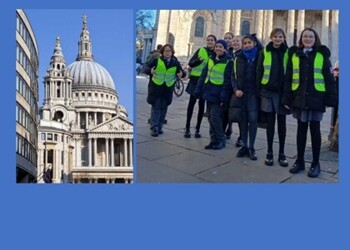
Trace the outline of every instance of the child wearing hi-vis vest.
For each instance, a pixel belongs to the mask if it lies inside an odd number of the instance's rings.
[[[282,99],[282,103],[288,109],[292,109],[293,117],[297,119],[298,123],[297,134],[297,158],[289,172],[295,174],[305,169],[304,155],[306,146],[308,126],[310,125],[312,152],[312,162],[307,175],[311,178],[318,177],[321,171],[319,159],[320,153],[321,141],[320,124],[326,106],[335,106],[338,102],[338,97],[332,69],[330,61],[330,50],[325,46],[321,44],[320,39],[316,31],[310,28],[306,28],[301,33],[298,47],[294,46],[289,49],[287,68],[285,79],[284,93]]]
[[[277,114],[277,119],[279,143],[279,149],[278,162],[281,167],[288,167],[288,162],[284,153],[286,133],[286,115],[290,113],[280,102],[283,93],[284,77],[288,55],[288,49],[286,41],[286,36],[283,30],[279,28],[272,29],[270,36],[271,40],[264,49],[260,51],[257,67],[257,81],[261,103],[260,110],[265,113],[267,122],[266,132],[268,148],[265,161],[265,165],[272,166],[274,162],[273,157],[273,143],[275,131],[275,126],[276,116]]]
[[[218,40],[215,45],[214,49],[215,55],[210,57],[198,81],[195,93],[196,96],[200,96],[207,101],[208,117],[210,127],[209,131],[210,135],[210,143],[204,149],[213,149],[218,150],[225,147],[225,137],[223,129],[222,120],[223,104],[229,100],[230,96],[229,96],[231,85],[231,77],[233,65],[231,57],[226,53],[227,45],[226,40]]]
[[[197,99],[198,99],[198,107],[197,122],[195,130],[195,138],[200,138],[201,136],[200,132],[200,128],[202,120],[204,113],[205,100],[201,98],[197,98],[194,94],[197,84],[199,78],[209,58],[214,52],[214,48],[217,38],[213,35],[208,35],[206,39],[206,47],[199,48],[194,54],[190,60],[188,64],[191,68],[191,72],[189,77],[189,81],[186,88],[186,92],[190,95],[189,101],[187,109],[187,114],[185,130],[184,135],[185,138],[191,138],[190,125],[191,121],[193,112]]]
[[[160,49],[161,56],[155,59],[149,63],[149,67],[148,72],[145,72],[150,74],[150,79],[148,87],[148,91],[147,102],[152,105],[150,123],[151,135],[155,137],[163,133],[163,129],[162,129],[167,111],[168,106],[172,103],[173,92],[174,84],[176,80],[176,77],[181,78],[185,76],[185,73],[176,57],[174,55],[175,51],[171,44],[166,44]]]

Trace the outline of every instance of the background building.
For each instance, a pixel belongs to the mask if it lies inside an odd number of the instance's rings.
[[[155,29],[153,36],[145,35],[143,56],[143,62],[151,50],[155,48],[157,44],[162,44],[169,43],[173,45],[176,52],[176,56],[183,62],[188,60],[197,49],[205,45],[205,39],[207,35],[212,34],[219,38],[223,38],[225,32],[230,31],[237,35],[244,35],[250,33],[256,33],[265,45],[270,40],[269,36],[272,29],[278,27],[284,29],[286,33],[288,45],[296,44],[300,36],[300,32],[306,27],[314,28],[320,36],[322,43],[328,46],[332,53],[332,62],[334,63],[338,58],[338,28],[339,10],[157,10]]]
[[[56,43],[44,81],[45,90],[44,105],[40,110],[38,172],[38,178],[39,182],[47,181],[45,176],[49,176],[54,183],[70,182],[77,183],[131,183],[133,179],[133,124],[128,118],[127,110],[118,103],[119,98],[112,78],[106,69],[95,61],[92,51],[92,44],[87,25],[87,17],[83,16],[83,26],[78,43],[78,54],[75,62],[67,66],[62,50],[60,38],[56,37]]]
[[[38,132],[37,128],[38,124],[38,69],[39,65],[38,58],[38,48],[34,33],[26,14],[21,10],[16,10],[16,182],[21,183],[36,182],[37,170],[37,162]]]

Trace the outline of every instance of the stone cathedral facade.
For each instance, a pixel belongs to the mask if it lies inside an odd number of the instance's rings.
[[[197,49],[205,45],[205,39],[207,35],[212,34],[218,38],[223,38],[225,32],[230,31],[237,35],[244,35],[250,33],[256,33],[265,45],[268,43],[271,30],[276,27],[281,28],[286,32],[288,45],[290,46],[297,43],[299,39],[301,31],[306,27],[310,27],[316,30],[320,37],[322,43],[329,47],[332,53],[332,62],[338,59],[338,30],[339,10],[157,10],[156,21],[154,32],[145,34],[143,58],[158,44],[162,44],[169,43],[173,45],[177,56],[183,62],[187,61]]]
[[[87,25],[87,19],[84,15],[82,30],[78,44],[78,54],[76,61],[67,66],[63,53],[59,37],[56,38],[56,43],[44,81],[45,91],[44,103],[40,110],[40,121],[38,131],[38,174],[37,178],[39,183],[45,180],[44,173],[50,172],[53,183],[132,183],[133,179],[133,123],[129,120],[126,109],[118,103],[118,97],[113,79],[103,66],[94,61],[90,36]]]

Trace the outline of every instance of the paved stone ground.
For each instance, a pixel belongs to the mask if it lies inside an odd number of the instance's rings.
[[[255,147],[258,157],[258,161],[252,161],[248,158],[237,158],[236,154],[238,150],[235,146],[235,142],[238,136],[238,125],[233,125],[234,132],[231,139],[226,141],[226,148],[219,150],[205,150],[204,146],[209,143],[209,125],[207,119],[203,119],[201,130],[202,138],[197,139],[192,136],[189,140],[183,137],[189,95],[185,93],[180,97],[174,96],[173,103],[169,108],[166,118],[168,122],[163,128],[164,134],[157,137],[150,136],[149,125],[147,121],[150,115],[150,106],[146,101],[148,79],[144,76],[137,76],[137,147],[136,182],[141,183],[337,183],[339,178],[338,169],[338,153],[328,151],[328,137],[330,126],[331,109],[328,109],[321,124],[322,141],[320,161],[322,171],[318,178],[311,179],[306,176],[312,159],[310,136],[309,131],[305,157],[307,170],[295,175],[289,173],[289,168],[280,167],[276,162],[278,155],[278,138],[275,134],[274,153],[275,165],[270,167],[263,164],[267,151],[266,130],[258,129]],[[296,156],[296,120],[290,115],[287,119],[287,134],[285,152],[290,166],[294,163]],[[192,125],[195,126],[197,111],[197,104],[192,119]],[[191,132],[194,133],[194,127],[191,127]]]

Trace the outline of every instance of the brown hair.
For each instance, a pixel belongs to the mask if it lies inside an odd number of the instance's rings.
[[[300,45],[298,46],[302,48],[305,46],[302,43],[302,37],[304,32],[306,31],[310,31],[314,33],[315,38],[315,42],[313,46],[313,48],[319,48],[317,47],[321,46],[321,42],[319,37],[317,33],[314,29],[310,28],[305,28],[301,33],[298,44]]]
[[[284,38],[284,43],[287,47],[287,44],[286,35],[283,29],[279,28],[275,28],[271,31],[270,35],[270,39],[272,39],[272,37],[279,33],[283,33],[282,34]]]
[[[163,46],[162,47],[160,51],[161,55],[163,56],[164,51],[166,47],[169,47],[170,48],[172,52],[172,56],[174,56],[175,52],[173,46],[170,44],[166,44]]]

